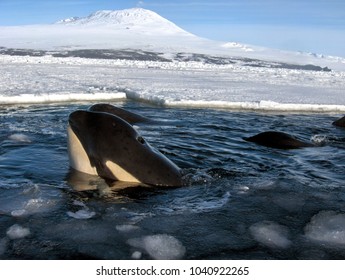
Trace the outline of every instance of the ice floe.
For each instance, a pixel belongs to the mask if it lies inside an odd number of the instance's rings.
[[[29,235],[30,235],[30,229],[28,228],[23,227],[17,224],[13,224],[6,232],[7,236],[11,239],[18,239],[23,238]]]
[[[95,216],[97,214],[93,211],[91,211],[86,209],[82,209],[75,212],[68,211],[67,214],[69,216],[76,219],[89,219]]]
[[[151,235],[138,238],[129,239],[128,244],[136,248],[142,249],[154,259],[166,260],[173,259],[181,259],[185,254],[186,250],[182,243],[174,237],[166,234],[160,234],[156,235]]]
[[[305,236],[311,240],[319,243],[324,244],[340,246],[345,246],[345,214],[333,211],[322,211],[312,217],[310,221],[306,226],[304,230],[305,230]]]
[[[30,143],[32,142],[29,136],[25,135],[26,134],[16,133],[18,134],[13,134],[9,136],[9,140],[11,140],[15,142]]]
[[[251,234],[255,240],[265,246],[272,248],[279,248],[284,249],[289,247],[293,243],[289,240],[288,233],[288,229],[283,226],[271,221],[264,221],[256,223],[249,228]]]

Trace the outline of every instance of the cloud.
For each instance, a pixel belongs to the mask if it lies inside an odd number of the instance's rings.
[[[143,1],[138,1],[136,5],[137,7],[141,7],[145,6],[145,2]]]

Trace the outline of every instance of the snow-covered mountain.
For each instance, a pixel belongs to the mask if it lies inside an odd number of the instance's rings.
[[[110,10],[104,10],[98,11],[86,17],[81,18],[77,17],[62,20],[57,22],[57,24],[61,24],[79,26],[101,27],[110,26],[116,27],[117,26],[129,28],[132,27],[138,27],[155,28],[159,27],[168,33],[179,32],[184,32],[183,30],[173,23],[152,11],[140,8],[129,9],[116,11]]]
[[[139,8],[117,11],[99,11],[94,13],[87,17],[81,18],[70,18],[62,20],[54,24],[38,25],[0,27],[0,47],[15,48],[50,50],[102,49],[122,49],[127,48],[132,49],[157,50],[167,51],[168,50],[179,50],[183,49],[188,50],[200,44],[201,39],[183,30],[171,22],[151,11]],[[181,47],[182,44],[188,47]]]
[[[236,57],[255,59],[284,63],[305,64],[312,64],[333,69],[345,69],[345,59],[343,58],[277,50],[231,42],[220,42],[198,37],[182,29],[173,23],[152,11],[140,8],[135,8],[118,11],[98,11],[86,17],[81,18],[77,17],[65,19],[53,24],[0,27],[0,47],[5,48],[58,51],[95,50],[139,50],[163,54],[167,59],[182,53],[189,54],[200,54],[227,58]]]

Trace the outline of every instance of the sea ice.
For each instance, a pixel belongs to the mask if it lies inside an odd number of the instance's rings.
[[[306,226],[304,230],[305,232],[305,236],[310,239],[317,242],[345,246],[345,213],[338,213],[334,211],[322,211],[312,217],[310,222]]]
[[[69,216],[76,219],[89,219],[95,216],[96,214],[96,213],[87,209],[82,209],[75,212],[68,211],[67,214]]]
[[[51,211],[56,205],[56,201],[52,200],[48,200],[40,198],[32,198],[34,199],[30,199],[25,202],[22,209],[15,209],[11,212],[12,217],[16,217],[40,213]]]
[[[15,142],[30,143],[31,143],[31,139],[27,135],[18,133],[19,134],[13,134],[9,136],[9,139]]]
[[[18,209],[20,210],[15,210],[11,211],[11,216],[16,217],[18,217],[23,216],[27,214],[27,211],[24,209]]]
[[[139,229],[139,227],[134,225],[130,225],[130,224],[128,225],[117,225],[116,228],[119,232],[127,233],[128,232],[134,231]]]
[[[89,219],[95,216],[96,214],[95,212],[90,210],[84,203],[80,201],[74,200],[73,203],[73,205],[78,206],[83,208],[75,212],[69,211],[68,210],[67,215],[73,218],[78,219]]]
[[[13,224],[7,231],[7,236],[11,239],[18,239],[23,238],[29,235],[30,235],[30,230],[29,228],[25,228],[17,224]]]
[[[276,223],[271,221],[263,221],[257,223],[253,225],[249,228],[251,234],[256,241],[268,247],[273,248],[286,248],[290,246],[292,242],[288,238],[288,232],[287,228]]]
[[[16,188],[16,184],[11,182],[5,182],[10,186],[15,186],[9,189],[6,196],[0,196],[0,212],[5,213],[14,217],[19,217],[31,215],[40,213],[44,213],[51,212],[59,206],[59,201],[57,197],[60,195],[57,190],[46,190],[46,188],[35,185],[32,185],[32,182],[24,180],[22,184],[26,186],[22,187]]]
[[[73,203],[73,205],[82,207],[86,207],[85,203],[81,202],[83,201],[74,200]]]
[[[47,212],[52,211],[57,204],[55,200],[46,199],[38,198],[33,198],[27,200],[22,201],[21,199],[17,199],[19,200],[8,204],[9,205],[4,205],[4,210],[11,213],[11,216],[16,217],[21,217],[39,213],[43,213]]]
[[[0,76],[3,78],[1,82],[0,102],[4,104],[16,104],[77,101],[88,100],[118,100],[127,99],[144,101],[158,105],[177,107],[225,108],[274,111],[341,112],[345,111],[345,101],[343,93],[345,72],[321,72],[287,69],[255,67],[244,66],[240,63],[233,65],[215,65],[192,61],[188,62],[177,62],[113,60],[78,58],[72,57],[62,58],[49,56],[39,57],[10,56],[2,55],[0,63]],[[10,73],[17,73],[16,79],[12,79]],[[65,79],[55,79],[61,75]],[[118,78],[112,79],[115,74]]]
[[[142,257],[142,253],[140,251],[137,251],[133,252],[133,253],[131,257],[133,258],[131,259],[140,259]]]
[[[44,208],[45,207],[49,205],[51,203],[47,200],[45,200],[41,198],[32,198],[34,199],[29,199],[26,204],[25,209],[30,212],[35,213],[35,212],[39,212],[42,207]]]
[[[153,235],[130,239],[128,240],[128,244],[134,247],[143,249],[154,259],[166,260],[173,259],[181,259],[184,255],[186,251],[185,247],[183,246],[181,242],[174,237],[166,234],[160,234],[156,235]]]

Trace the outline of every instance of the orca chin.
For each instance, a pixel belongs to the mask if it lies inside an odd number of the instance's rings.
[[[242,138],[246,141],[256,143],[256,144],[268,147],[280,149],[297,149],[305,147],[314,147],[314,145],[310,143],[302,141],[288,134],[281,132],[271,131],[267,131],[269,132],[263,132],[248,138]]]
[[[122,116],[133,116],[132,114],[122,109],[109,112],[115,108],[102,105],[101,108],[107,107],[111,109],[106,112],[102,111],[89,111],[79,110],[70,114],[69,119],[69,124],[67,129],[69,158],[70,166],[75,170],[92,175],[97,175],[108,180],[120,181],[158,186],[170,186],[174,187],[182,185],[182,177],[180,168],[153,147],[135,130],[131,124],[122,118],[113,113],[120,112]],[[137,120],[136,114],[133,122]]]

